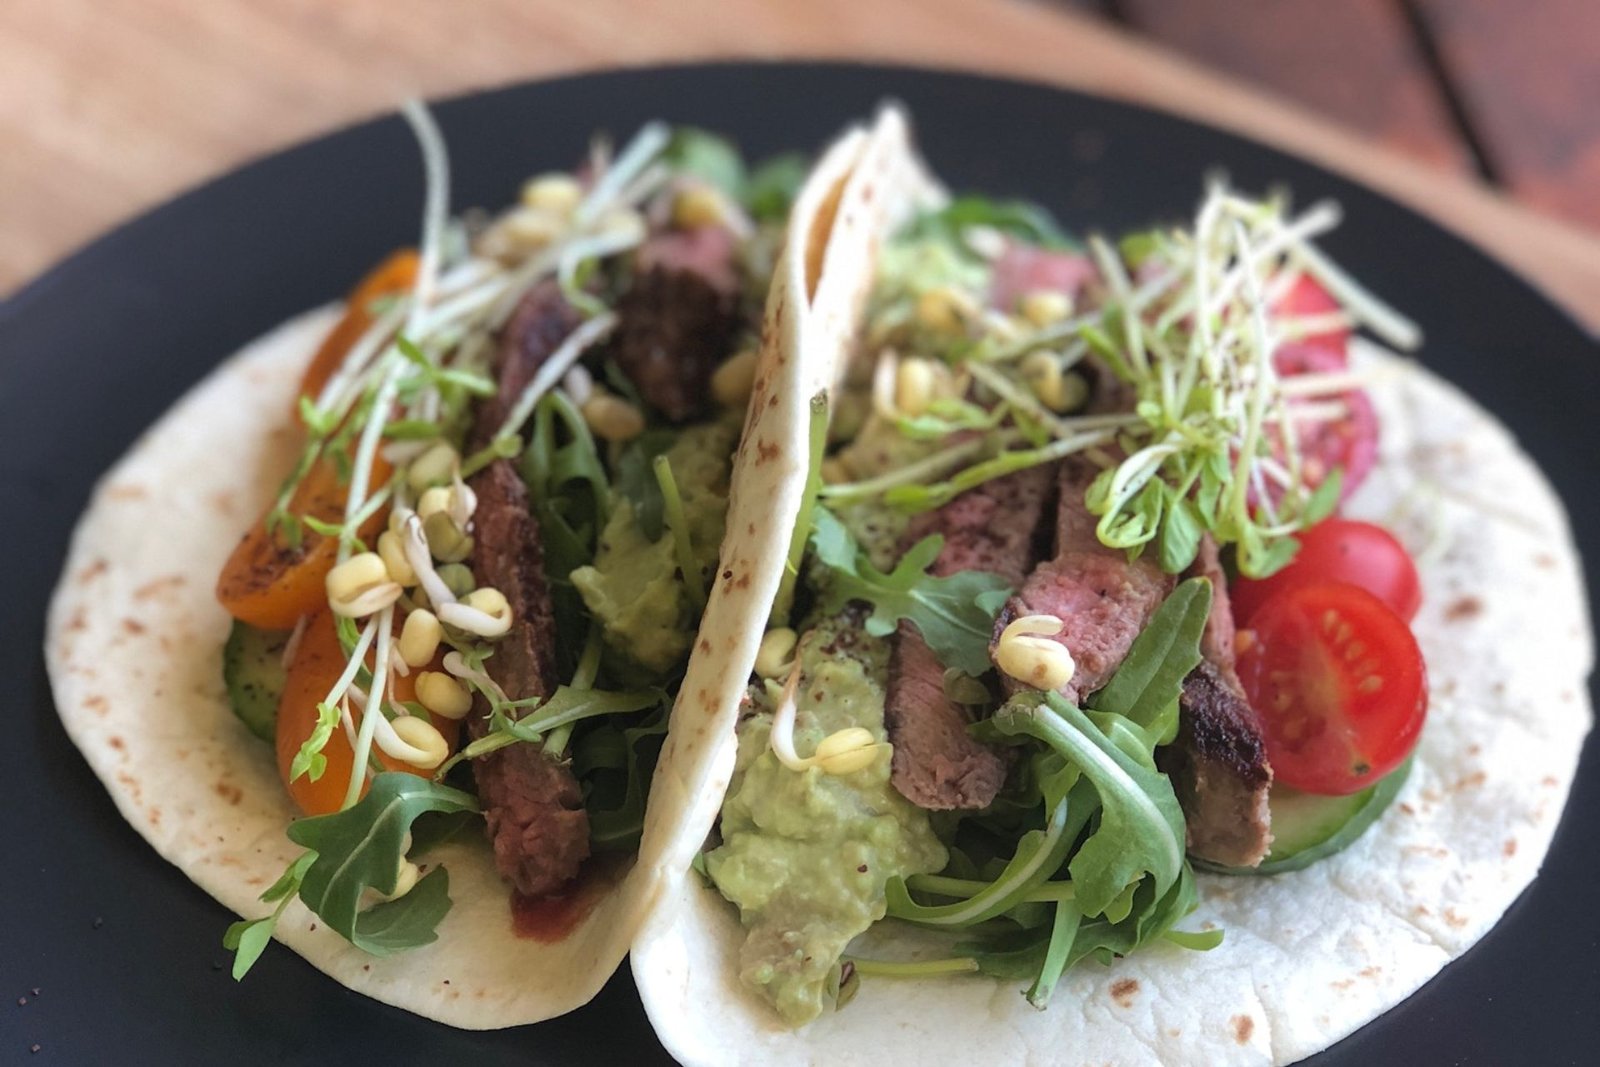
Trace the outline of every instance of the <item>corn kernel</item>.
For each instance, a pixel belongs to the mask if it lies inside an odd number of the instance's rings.
[[[747,404],[753,389],[758,361],[758,353],[752,349],[744,349],[721,364],[712,375],[711,388],[713,397],[719,405],[729,408],[740,408]]]
[[[787,674],[792,664],[792,656],[798,641],[797,633],[792,628],[783,627],[770,630],[763,636],[754,664],[756,673],[763,678],[776,678]]]
[[[460,720],[471,710],[472,696],[467,687],[447,673],[432,671],[423,671],[418,674],[415,684],[416,699],[430,712],[452,720]]]
[[[570,174],[555,172],[536,176],[525,183],[521,191],[521,201],[525,206],[542,210],[561,216],[570,216],[582,200],[583,192],[581,184]]]
[[[637,407],[613,395],[597,391],[580,409],[591,431],[604,440],[619,443],[628,441],[642,433],[645,428],[644,416]]]
[[[437,618],[432,612],[422,609],[417,609],[410,612],[403,623],[398,645],[401,659],[410,667],[417,668],[429,663],[434,657],[443,639],[443,629]]]

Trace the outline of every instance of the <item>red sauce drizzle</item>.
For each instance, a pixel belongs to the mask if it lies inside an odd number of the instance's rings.
[[[591,860],[581,875],[561,894],[536,898],[513,892],[510,898],[512,926],[516,936],[546,943],[562,941],[581,924],[602,897],[617,885],[627,867],[602,860]]]

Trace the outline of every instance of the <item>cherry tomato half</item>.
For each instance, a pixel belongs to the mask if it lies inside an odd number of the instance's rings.
[[[1299,422],[1297,433],[1307,484],[1317,486],[1336,466],[1342,470],[1341,495],[1345,499],[1360,485],[1372,468],[1377,456],[1378,421],[1371,402],[1364,390],[1353,389],[1311,400],[1293,400],[1290,405],[1334,402],[1343,405],[1343,413],[1337,417]],[[1274,366],[1281,377],[1336,372],[1346,369],[1346,359],[1342,348],[1335,349],[1306,342],[1295,342],[1282,344],[1274,354]]]
[[[1272,313],[1282,317],[1309,318],[1329,315],[1342,310],[1337,301],[1310,275],[1302,273],[1297,275],[1296,280],[1272,306]],[[1301,343],[1336,353],[1341,367],[1347,364],[1347,346],[1350,335],[1349,329],[1336,329],[1309,334],[1299,339]]]
[[[1359,586],[1381,599],[1397,616],[1409,623],[1418,612],[1422,597],[1417,569],[1405,549],[1388,531],[1370,522],[1331,517],[1298,535],[1301,547],[1291,563],[1266,579],[1240,578],[1228,588],[1236,622],[1247,626],[1252,616],[1266,601],[1288,589],[1325,582],[1345,582]]]
[[[1425,718],[1428,697],[1425,670],[1419,647],[1406,623],[1370,592],[1348,583],[1323,583],[1287,589],[1261,606],[1241,640],[1238,673],[1251,703],[1261,717],[1269,760],[1279,781],[1311,793],[1341,795],[1358,791],[1394,769],[1413,749]]]

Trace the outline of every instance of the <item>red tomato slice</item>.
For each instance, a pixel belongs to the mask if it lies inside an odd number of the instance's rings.
[[[1344,408],[1343,417],[1297,424],[1297,432],[1307,483],[1315,487],[1336,467],[1343,469],[1341,496],[1346,499],[1365,479],[1376,459],[1378,428],[1377,418],[1369,398],[1362,390],[1351,390],[1305,403],[1341,403]],[[1299,374],[1333,372],[1345,369],[1346,359],[1342,348],[1335,349],[1299,342],[1281,345],[1274,355],[1274,364],[1280,376],[1291,377]]]
[[[1356,792],[1393,770],[1414,747],[1425,717],[1428,697],[1424,664],[1416,640],[1405,623],[1371,592],[1346,583],[1324,583],[1288,589],[1261,606],[1242,638],[1237,670],[1251,704],[1261,717],[1269,759],[1279,782],[1310,793],[1339,795]]]
[[[1330,314],[1342,310],[1337,302],[1312,276],[1302,273],[1296,276],[1295,283],[1272,305],[1272,313],[1282,317],[1308,318]],[[1341,367],[1347,364],[1347,346],[1350,335],[1349,329],[1336,329],[1309,334],[1299,339],[1299,343],[1336,353]]]
[[[1408,624],[1416,615],[1422,598],[1417,569],[1405,549],[1388,531],[1372,523],[1332,517],[1299,534],[1300,550],[1289,565],[1266,579],[1240,578],[1229,587],[1235,621],[1245,626],[1263,603],[1288,589],[1325,582],[1347,582],[1373,593]]]

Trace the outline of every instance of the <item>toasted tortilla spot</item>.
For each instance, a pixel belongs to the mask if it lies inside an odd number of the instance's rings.
[[[186,577],[180,573],[155,579],[137,588],[133,595],[136,600],[145,600],[163,593],[168,590],[180,587],[186,583]]]
[[[1450,622],[1457,622],[1474,618],[1483,612],[1484,606],[1481,599],[1473,595],[1466,595],[1458,598],[1446,607],[1444,615],[1446,620]]]
[[[93,580],[107,571],[109,563],[103,558],[97,558],[78,573],[75,579],[80,585]]]
[[[1509,859],[1515,855],[1519,844],[1515,838],[1510,838],[1505,841],[1502,850],[1503,855]]]
[[[1243,1045],[1248,1043],[1254,1031],[1255,1023],[1253,1017],[1246,1015],[1235,1015],[1231,1021],[1235,1039],[1238,1044]]]
[[[1118,1005],[1125,1008],[1130,1007],[1140,988],[1140,984],[1136,979],[1128,978],[1121,978],[1112,983],[1109,990],[1112,998]]]
[[[1465,927],[1470,921],[1468,917],[1462,914],[1453,907],[1447,907],[1442,914],[1447,924],[1453,928],[1458,929]]]
[[[145,625],[136,619],[129,617],[122,620],[121,624],[123,628],[128,634],[136,636],[145,633],[147,629]]]
[[[239,804],[243,796],[242,789],[225,781],[218,781],[214,787],[214,791],[229,804],[235,806]]]

